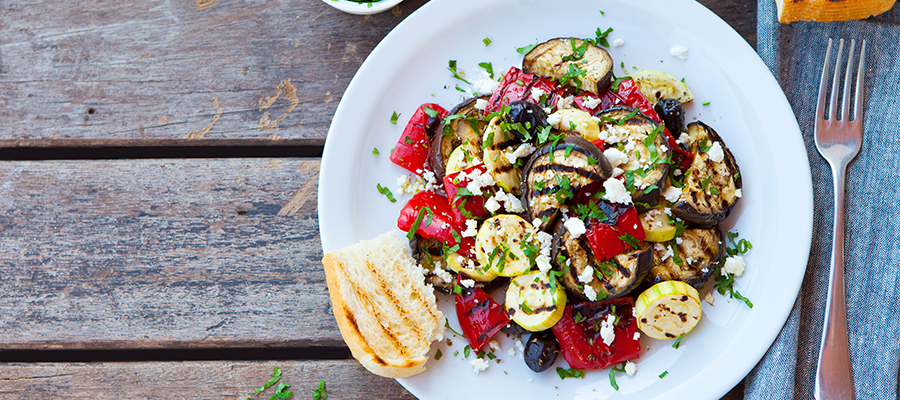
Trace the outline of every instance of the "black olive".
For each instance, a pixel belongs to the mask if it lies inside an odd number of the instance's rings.
[[[505,118],[506,122],[513,124],[521,124],[529,134],[531,138],[535,138],[542,127],[549,125],[545,111],[538,105],[524,100],[517,100],[509,104],[510,110]],[[527,140],[519,131],[511,131],[519,140]]]
[[[533,333],[530,337],[525,346],[524,360],[527,366],[535,372],[542,372],[550,368],[554,363],[560,351],[560,345],[550,329],[545,331]]]
[[[676,138],[683,132],[684,126],[684,114],[683,105],[678,99],[662,99],[654,105],[654,109],[663,121],[668,131]]]
[[[530,332],[513,321],[509,321],[508,323],[501,328],[501,332],[512,335],[522,335]]]

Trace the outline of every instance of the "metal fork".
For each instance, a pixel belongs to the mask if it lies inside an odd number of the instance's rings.
[[[825,111],[826,90],[832,41],[829,38],[820,84],[815,124],[815,143],[819,153],[830,163],[833,180],[835,201],[833,235],[833,243],[825,317],[816,376],[815,398],[819,400],[842,399],[855,399],[847,327],[844,276],[844,197],[846,168],[859,152],[862,140],[862,113],[863,81],[865,65],[865,41],[862,42],[859,61],[854,98],[852,120],[849,108],[849,95],[855,40],[850,43],[839,118],[837,113],[838,83],[844,40],[840,40],[831,89],[830,101],[827,115]]]

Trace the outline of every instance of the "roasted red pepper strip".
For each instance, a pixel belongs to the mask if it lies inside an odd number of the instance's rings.
[[[626,211],[619,215],[616,225],[617,230],[622,234],[627,234],[633,237],[639,241],[645,240],[646,236],[635,207],[631,207]]]
[[[461,228],[454,216],[446,197],[429,191],[423,191],[414,195],[401,209],[397,224],[400,229],[407,232],[411,229],[415,229],[415,233],[426,238],[434,238],[444,243],[452,250],[460,254],[467,255],[474,245],[474,237],[462,238],[460,234]],[[418,219],[418,228],[412,228]],[[453,249],[458,245],[459,249]]]
[[[441,121],[448,113],[445,109],[434,103],[427,103],[420,106],[410,119],[399,139],[390,156],[390,160],[396,164],[420,176],[428,169],[429,144]]]
[[[551,78],[537,76],[532,73],[526,73],[514,66],[509,69],[492,95],[485,109],[485,114],[499,111],[505,106],[514,101],[521,100],[525,100],[537,104],[539,99],[532,98],[531,93],[536,88],[548,96],[546,104],[541,106],[554,107],[560,96],[565,92],[565,88],[559,88]]]
[[[626,251],[630,247],[623,240],[618,237],[622,235],[615,227],[604,223],[597,222],[590,224],[585,234],[594,256],[599,260],[606,260],[611,258]]]
[[[633,300],[630,296],[616,299],[567,305],[560,321],[551,328],[559,342],[564,356],[571,368],[582,369],[597,369],[615,365],[624,361],[636,359],[640,357],[640,340],[634,336],[638,330],[636,320],[632,314]],[[610,345],[606,345],[599,331],[610,313],[619,319],[613,329],[615,337]]]
[[[474,351],[481,351],[490,340],[510,319],[504,308],[479,287],[468,288],[460,286],[455,298],[457,316],[463,333]]]
[[[465,220],[469,219],[486,217],[490,215],[489,211],[485,209],[484,205],[487,199],[495,193],[495,187],[486,188],[482,186],[482,195],[461,195],[457,196],[460,188],[466,188],[472,180],[469,176],[474,172],[478,171],[483,174],[488,173],[484,164],[479,164],[468,168],[463,171],[454,173],[447,175],[443,178],[445,190],[451,205],[451,210],[460,226],[464,226]],[[458,179],[461,173],[465,173],[465,178]],[[471,193],[467,188],[466,192]]]

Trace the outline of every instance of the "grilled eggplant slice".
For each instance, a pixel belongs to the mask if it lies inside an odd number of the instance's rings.
[[[540,148],[534,153],[525,166],[525,176],[522,200],[530,220],[547,218],[542,227],[553,226],[560,207],[580,189],[595,182],[602,182],[611,177],[612,170],[607,159],[595,145],[581,138],[567,137],[555,145],[550,144]]]
[[[621,143],[628,160],[622,164],[613,166],[623,170],[627,174],[633,170],[634,184],[634,189],[632,193],[632,199],[639,213],[646,211],[649,207],[657,204],[668,173],[669,164],[664,162],[657,162],[667,158],[670,151],[667,146],[667,139],[657,124],[648,117],[627,107],[614,107],[600,112],[596,115],[600,120],[600,138],[605,140],[607,147],[614,147]]]
[[[628,294],[640,284],[652,269],[654,259],[652,245],[648,243],[641,243],[641,247],[618,255],[603,263],[595,258],[585,235],[575,239],[561,223],[554,237],[552,258],[557,264],[564,259],[563,265],[555,265],[556,269],[563,272],[560,278],[564,286],[581,298],[591,300],[585,295],[584,287],[589,285],[597,295],[598,299],[619,297]],[[591,272],[584,271],[591,267]]]
[[[676,280],[685,282],[698,289],[702,287],[710,277],[717,273],[724,259],[725,249],[725,238],[720,226],[709,228],[688,229],[683,232],[679,245],[677,239],[666,243],[658,243],[653,246],[654,264],[647,279],[652,284],[669,280]],[[678,252],[673,251],[673,246]]]
[[[431,284],[434,288],[446,293],[451,293],[456,279],[456,274],[449,269],[448,264],[443,255],[442,244],[437,239],[431,238],[423,238],[416,235],[414,240],[411,242],[411,246],[414,250],[413,255],[417,262],[425,271],[425,284]],[[450,274],[451,278],[448,282],[438,276],[437,270],[443,270]]]
[[[605,49],[595,46],[580,39],[570,38],[556,38],[538,45],[525,55],[523,62],[523,71],[549,77],[559,80],[563,79],[576,69],[585,72],[579,81],[569,79],[569,85],[588,92],[599,93],[608,88],[611,82],[613,59]],[[585,50],[580,58],[572,60],[567,59],[575,54],[574,49],[586,46]]]
[[[469,157],[482,157],[481,134],[487,123],[481,118],[481,111],[475,108],[476,100],[481,99],[488,99],[489,95],[476,98],[471,98],[453,108],[448,115],[460,115],[464,117],[452,118],[445,118],[440,130],[441,134],[435,136],[432,141],[431,152],[431,165],[437,180],[442,181],[450,155],[453,150],[462,145]]]
[[[694,122],[687,125],[687,132],[691,139],[690,150],[694,155],[694,159],[686,175],[681,197],[672,208],[673,215],[703,226],[710,226],[726,219],[741,197],[742,180],[739,168],[733,155],[716,132],[712,128],[701,122]]]

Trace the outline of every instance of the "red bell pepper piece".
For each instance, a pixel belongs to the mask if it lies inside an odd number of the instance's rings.
[[[629,247],[623,240],[618,237],[622,235],[615,227],[604,223],[597,222],[590,225],[585,234],[595,257],[599,260],[605,260],[613,257],[626,251]]]
[[[537,104],[537,100],[530,97],[532,92],[536,87],[544,93],[548,95],[546,106],[553,107],[566,89],[558,87],[554,81],[548,78],[537,76],[532,73],[526,73],[516,67],[511,67],[501,81],[497,88],[492,95],[485,109],[485,115],[490,113],[499,111],[505,106],[514,101],[521,100],[525,100]]]
[[[397,224],[400,229],[408,232],[415,228],[415,233],[426,238],[434,238],[446,244],[451,249],[459,245],[459,249],[455,250],[459,254],[467,255],[473,247],[474,241],[473,237],[461,238],[461,228],[453,214],[447,198],[442,195],[427,191],[423,191],[414,195],[401,209]],[[413,227],[418,219],[418,227]],[[430,214],[426,209],[430,210]]]
[[[390,156],[390,160],[396,164],[420,176],[428,169],[429,144],[442,120],[448,113],[445,109],[434,103],[425,103],[418,108],[410,119],[399,139]]]
[[[444,183],[444,187],[451,205],[452,212],[461,227],[466,219],[478,218],[489,216],[490,212],[485,209],[484,205],[488,198],[493,195],[496,190],[495,187],[482,187],[482,195],[462,196],[456,196],[460,188],[466,188],[472,179],[467,176],[472,174],[476,170],[483,174],[489,173],[483,163],[468,168],[463,171],[445,175],[443,179]],[[463,173],[467,174],[464,179],[457,179]]]
[[[456,312],[463,333],[470,345],[476,352],[480,351],[499,330],[509,322],[510,318],[505,309],[483,290],[478,287],[467,288],[460,286],[461,290],[455,295]]]
[[[572,368],[581,369],[596,369],[608,367],[625,361],[640,358],[640,340],[635,338],[635,334],[638,330],[636,319],[632,314],[633,300],[630,296],[608,300],[566,305],[562,318],[551,329],[558,340],[564,357]],[[610,313],[619,319],[613,329],[615,337],[610,345],[606,345],[600,333],[600,329]]]
[[[617,230],[622,234],[627,234],[633,237],[639,241],[643,241],[646,237],[639,217],[635,207],[631,207],[619,216],[616,223]]]

